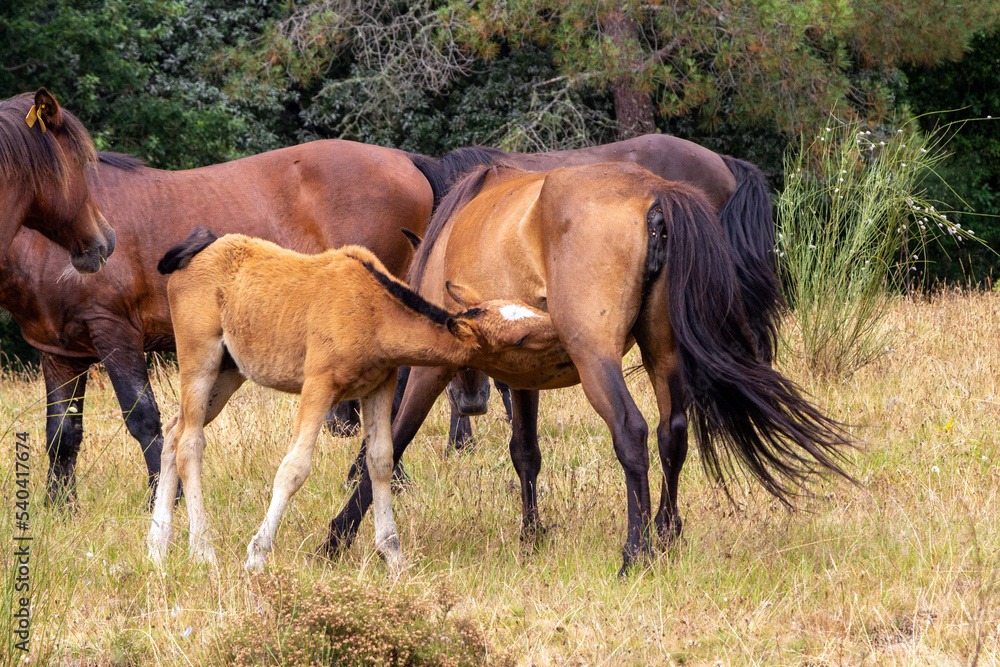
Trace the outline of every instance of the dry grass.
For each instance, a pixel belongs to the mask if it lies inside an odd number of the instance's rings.
[[[852,424],[866,448],[850,456],[860,487],[837,481],[818,482],[815,496],[790,513],[755,488],[737,488],[738,509],[707,483],[693,452],[682,477],[681,502],[686,531],[683,542],[626,581],[616,578],[625,526],[623,478],[608,433],[577,388],[543,394],[540,421],[544,465],[540,479],[543,520],[551,527],[538,553],[525,553],[519,540],[519,494],[507,451],[508,430],[496,400],[488,417],[477,421],[479,445],[471,454],[443,457],[447,420],[440,403],[406,456],[413,483],[394,505],[410,569],[394,582],[374,554],[370,518],[352,549],[334,563],[312,555],[346,495],[342,482],[358,440],[321,437],[312,475],[290,506],[269,563],[295,573],[303,586],[335,586],[346,577],[364,587],[432,600],[447,592],[457,601],[449,616],[477,625],[491,647],[489,659],[527,665],[714,664],[753,665],[964,664],[1000,665],[1000,597],[997,593],[1000,540],[1000,451],[997,447],[1000,299],[996,294],[946,294],[927,302],[898,301],[886,321],[895,330],[894,349],[838,386],[827,386],[784,351],[784,369],[833,414]],[[243,389],[208,432],[205,479],[206,501],[221,563],[215,574],[187,560],[186,531],[178,530],[165,576],[145,559],[144,468],[137,447],[124,428],[108,381],[91,382],[79,476],[80,512],[71,518],[42,506],[45,467],[42,383],[38,378],[4,379],[0,399],[0,427],[6,452],[0,459],[0,535],[13,534],[13,430],[28,430],[32,442],[34,615],[32,665],[206,664],[213,641],[260,607],[256,585],[241,570],[245,548],[266,509],[274,473],[289,437],[296,398],[250,387]],[[166,417],[176,409],[176,377],[167,373],[155,386]],[[628,379],[642,411],[655,420],[652,394],[642,373]],[[14,664],[7,633],[0,662]],[[660,466],[651,469],[655,502],[659,492]],[[11,565],[9,541],[2,551],[5,572]],[[175,514],[178,527],[186,524],[183,502]]]

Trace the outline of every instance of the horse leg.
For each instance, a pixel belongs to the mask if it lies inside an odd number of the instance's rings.
[[[206,444],[204,428],[213,390],[219,375],[224,353],[224,345],[219,334],[200,336],[195,332],[189,332],[185,350],[181,351],[182,340],[178,339],[181,385],[181,408],[179,421],[176,427],[179,431],[176,443],[176,466],[184,490],[189,519],[189,553],[196,560],[215,564],[214,548],[211,544],[204,506],[204,497],[201,486],[203,455]],[[160,506],[160,499],[165,497],[162,485],[158,489],[156,507]],[[169,487],[168,495],[172,495],[173,488]]]
[[[340,393],[336,388],[332,374],[307,376],[302,387],[300,404],[295,421],[292,444],[277,470],[271,501],[264,520],[247,548],[246,571],[261,570],[267,554],[271,551],[278,526],[288,502],[306,480],[310,472],[313,451],[326,414]]]
[[[371,481],[374,508],[375,540],[376,549],[385,559],[390,571],[397,575],[404,565],[398,533],[393,517],[392,506],[391,479],[394,466],[391,430],[391,406],[397,378],[393,375],[370,395],[362,400],[363,420],[366,440],[369,444],[367,450],[367,467]]]
[[[179,482],[176,458],[176,442],[184,426],[180,424],[182,413],[178,412],[166,425],[160,464],[159,483],[156,489],[151,529],[147,538],[149,556],[160,568],[166,555],[172,531],[172,513],[175,499],[165,489],[178,487]],[[220,373],[213,386],[205,416],[205,424],[210,423],[219,413],[233,393],[242,385],[245,380],[238,370],[228,370]]]
[[[410,367],[401,367],[398,369],[396,386],[393,397],[391,413],[391,420],[395,421],[404,395],[410,373]],[[359,452],[349,469],[346,481],[351,482],[356,480],[365,466],[367,453],[366,442],[363,437]],[[401,462],[397,461],[393,474],[393,481],[400,486],[409,480]]]
[[[596,345],[588,345],[578,339],[572,347],[567,349],[579,372],[583,389],[589,401],[610,429],[616,455],[624,470],[626,483],[628,522],[627,539],[622,551],[623,565],[619,573],[625,576],[638,559],[650,555],[649,532],[651,509],[648,476],[649,461],[647,445],[648,428],[644,418],[628,391],[623,376],[619,351],[600,354]]]
[[[160,463],[163,440],[160,415],[151,386],[141,339],[134,330],[115,326],[112,331],[102,327],[91,327],[91,335],[95,346],[104,363],[116,394],[128,431],[138,442],[147,466],[147,482],[150,492],[148,505],[151,509],[155,497],[156,485],[160,470]]]
[[[403,399],[392,426],[393,457],[394,465],[399,463],[403,453],[430,411],[437,397],[444,390],[456,371],[455,367],[413,367],[409,375]],[[342,510],[331,522],[327,539],[319,548],[332,557],[343,547],[349,546],[356,534],[362,518],[372,502],[372,482],[367,466],[359,466],[358,484]]]
[[[508,385],[498,380],[494,380],[494,384],[500,396],[504,406],[507,420],[511,422],[513,418],[512,393],[512,388]]]
[[[83,436],[83,407],[88,369],[91,361],[40,352],[40,356],[47,396],[46,409],[46,445],[49,458],[47,501],[56,507],[68,502],[71,508],[76,502],[75,466]]]
[[[449,395],[450,413],[450,420],[448,440],[448,451],[454,450],[457,452],[462,451],[471,443],[473,436],[470,417],[465,415],[461,414]]]
[[[660,419],[657,429],[657,440],[663,475],[660,502],[655,522],[659,538],[669,545],[681,535],[682,521],[677,504],[679,477],[688,452],[688,425],[684,402],[684,388],[673,336],[669,321],[665,277],[661,276],[648,292],[644,308],[633,330],[642,355],[643,363],[652,384],[657,403]]]
[[[349,437],[355,434],[361,425],[360,412],[360,404],[358,400],[353,399],[339,402],[326,416],[325,424],[329,433],[334,437]]]
[[[541,455],[537,435],[537,423],[539,391],[517,390],[512,392],[512,432],[509,447],[512,462],[520,480],[522,504],[522,541],[536,545],[543,532],[540,521],[537,499],[537,479],[541,466]]]

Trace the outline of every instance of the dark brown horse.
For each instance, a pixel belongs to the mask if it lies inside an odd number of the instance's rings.
[[[547,312],[573,364],[557,364],[533,373],[514,373],[500,366],[485,370],[515,388],[511,454],[521,482],[524,536],[535,535],[540,526],[535,487],[541,460],[536,431],[539,390],[581,383],[588,399],[611,430],[615,452],[626,473],[628,534],[623,553],[623,571],[651,549],[647,527],[651,521],[646,423],[626,388],[620,359],[636,343],[656,396],[660,419],[656,434],[665,477],[656,525],[663,539],[672,540],[682,530],[677,504],[678,477],[687,453],[686,405],[692,415],[703,464],[713,477],[724,481],[738,464],[782,500],[813,471],[825,469],[846,475],[833,460],[848,438],[837,425],[801,396],[797,387],[770,367],[752,331],[732,254],[709,201],[694,187],[664,180],[633,164],[610,163],[533,173],[497,167],[479,169],[460,182],[441,204],[410,270],[409,281],[426,299],[447,307],[457,300],[446,292],[448,281],[462,283],[482,298],[515,298]],[[394,452],[397,462],[414,431],[457,368],[413,368],[393,430]],[[364,469],[361,483],[343,513],[332,522],[326,548],[330,554],[351,538],[372,494]]]
[[[0,102],[0,255],[6,252],[21,226],[37,230],[70,252],[73,266],[81,273],[97,272],[115,249],[115,234],[101,213],[87,182],[87,176],[96,162],[96,153],[90,136],[78,119],[63,109],[45,88],[40,88],[35,94],[26,93]]]
[[[50,495],[73,494],[75,462],[81,441],[86,369],[95,362],[104,361],[130,433],[138,440],[144,455],[151,485],[159,471],[162,440],[160,415],[149,384],[144,352],[174,350],[174,336],[166,295],[167,279],[156,272],[156,263],[173,244],[186,237],[194,226],[208,221],[219,234],[236,232],[263,238],[300,252],[313,253],[349,244],[369,247],[392,273],[402,276],[414,252],[399,228],[406,227],[422,233],[430,219],[432,188],[403,151],[329,139],[278,150],[222,164],[176,172],[147,168],[132,157],[105,153],[90,183],[96,199],[118,230],[118,250],[100,274],[84,277],[66,275],[66,254],[32,231],[20,232],[0,265],[0,306],[12,312],[27,341],[40,351],[48,398],[47,440],[50,459],[49,486]]]
[[[439,159],[410,155],[434,188],[436,203],[446,194],[455,180],[476,164],[488,164],[495,160],[527,171],[544,171],[562,167],[609,162],[629,162],[637,164],[666,180],[686,182],[700,189],[717,212],[729,243],[740,290],[759,352],[765,361],[771,361],[776,337],[776,317],[780,302],[780,293],[773,265],[774,231],[770,197],[764,177],[754,165],[728,156],[722,156],[692,142],[668,135],[656,134],[589,148],[536,154],[508,153],[493,149],[475,148],[457,149]],[[459,446],[472,434],[467,419],[458,415],[485,414],[490,388],[485,375],[476,371],[461,371],[449,387],[447,394],[453,408],[449,441]]]

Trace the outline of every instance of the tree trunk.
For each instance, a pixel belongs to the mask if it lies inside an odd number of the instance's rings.
[[[612,82],[616,117],[618,126],[618,139],[622,140],[641,135],[655,132],[655,126],[653,104],[650,95],[637,89],[633,76],[622,76]],[[616,46],[625,50],[624,45],[629,41],[638,41],[638,31],[634,18],[627,15],[619,8],[606,15],[601,22],[605,32]],[[643,62],[639,60],[633,60],[629,68],[636,72]]]

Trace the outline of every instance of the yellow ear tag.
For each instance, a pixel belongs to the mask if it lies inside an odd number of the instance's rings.
[[[26,117],[26,122],[29,127],[33,127],[36,120],[37,120],[43,133],[46,133],[46,126],[39,110],[45,108],[44,103],[37,108],[33,104]]]

